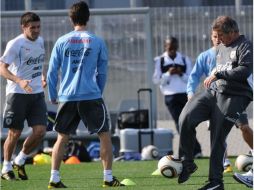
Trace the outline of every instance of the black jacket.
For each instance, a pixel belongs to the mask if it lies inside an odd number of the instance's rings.
[[[233,95],[247,96],[252,100],[253,93],[253,89],[249,84],[247,80],[248,77],[253,74],[253,48],[252,43],[248,40],[242,35],[240,35],[239,38],[227,46],[221,44],[218,46],[216,60],[216,69],[215,76],[219,79],[211,84],[211,88],[221,93]]]

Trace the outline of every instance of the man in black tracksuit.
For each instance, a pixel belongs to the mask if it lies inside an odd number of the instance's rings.
[[[206,189],[220,190],[224,189],[223,179],[223,159],[226,147],[225,141],[234,123],[227,118],[238,118],[238,115],[243,112],[252,100],[253,93],[252,89],[247,80],[250,77],[252,77],[253,63],[253,48],[251,42],[247,40],[244,36],[239,34],[239,30],[236,21],[229,17],[225,16],[220,16],[212,23],[212,30],[217,31],[221,43],[217,48],[216,67],[210,76],[205,79],[204,84],[207,90],[198,94],[186,104],[179,118],[179,125],[181,130],[180,137],[180,146],[184,153],[183,169],[178,179],[178,183],[182,183],[188,180],[190,175],[196,171],[197,167],[193,160],[193,152],[196,133],[195,129],[201,121],[210,120],[210,127],[211,131],[210,136],[211,148],[209,178],[209,182],[199,190],[208,190]]]

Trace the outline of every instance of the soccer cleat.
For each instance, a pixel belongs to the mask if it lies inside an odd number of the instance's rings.
[[[254,187],[253,186],[253,173],[252,168],[250,171],[244,174],[234,173],[233,177],[236,181],[245,185],[250,188]]]
[[[178,179],[178,183],[180,183],[178,184],[183,183],[188,180],[191,174],[195,172],[198,168],[197,165],[193,162],[189,162],[183,161],[183,167],[182,171],[179,176]]]
[[[224,184],[222,183],[216,182],[210,181],[212,182],[209,182],[204,186],[203,187],[198,189],[199,190],[224,190]]]
[[[228,166],[224,166],[224,173],[229,173],[233,172],[232,166],[230,165],[226,165]]]
[[[112,187],[125,186],[124,184],[120,183],[118,179],[115,179],[117,178],[113,176],[113,180],[111,182],[105,181],[104,182],[103,187]]]
[[[18,165],[14,163],[13,162],[13,167],[18,173],[18,177],[22,180],[28,180],[28,177],[25,170],[25,164],[20,166],[21,165]]]
[[[49,181],[48,188],[48,189],[59,188],[67,188],[67,186],[66,186],[60,181],[56,183],[55,183],[51,181],[50,183]]]
[[[13,170],[9,171],[1,175],[1,179],[10,181],[15,180],[17,180],[13,171],[11,171]]]

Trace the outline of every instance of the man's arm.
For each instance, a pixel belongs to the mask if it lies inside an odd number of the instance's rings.
[[[252,44],[247,42],[243,44],[237,49],[238,58],[238,63],[237,61],[238,66],[230,70],[220,71],[219,70],[216,74],[215,72],[216,76],[217,79],[232,80],[240,82],[245,82],[252,72],[253,70],[253,53]]]
[[[57,103],[57,90],[58,76],[58,72],[60,65],[60,60],[58,58],[58,52],[56,43],[52,51],[49,63],[47,75],[48,93],[49,99],[53,104]]]
[[[101,93],[102,95],[106,84],[107,76],[108,60],[108,54],[106,46],[104,42],[105,41],[102,41],[101,46],[101,48],[98,61],[97,64],[97,72],[96,81],[98,86],[101,91]]]
[[[187,89],[188,99],[190,99],[194,94],[202,76],[202,75],[206,74],[204,68],[205,63],[206,65],[206,61],[202,55],[203,54],[200,54],[197,59],[192,70],[188,79],[187,85]]]
[[[16,76],[8,70],[9,64],[3,63],[5,62],[0,61],[0,76],[4,77],[4,78],[12,81],[16,83],[24,90],[28,93],[31,93],[32,91],[32,89],[30,85],[28,84],[32,81],[30,80],[24,80]]]

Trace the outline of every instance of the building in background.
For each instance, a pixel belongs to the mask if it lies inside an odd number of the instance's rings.
[[[247,0],[222,0],[224,1],[218,0],[179,0],[124,0],[85,0],[88,4],[90,8],[117,8],[140,7],[168,7],[191,6],[213,6],[236,5],[236,7],[242,5],[253,5],[253,1]],[[77,0],[22,0],[1,0],[1,11],[5,11],[28,10],[49,10],[64,9],[68,9],[73,3],[79,1]]]

